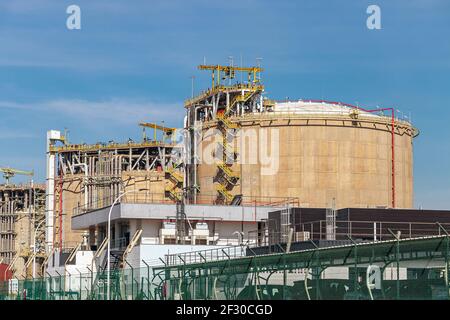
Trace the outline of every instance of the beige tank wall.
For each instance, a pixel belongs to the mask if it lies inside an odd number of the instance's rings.
[[[32,232],[34,232],[34,228],[29,228],[31,227],[30,220],[28,212],[17,212],[18,217],[14,226],[16,234],[15,245],[16,254],[20,256],[16,261],[13,266],[14,272],[14,276],[20,279],[24,278],[31,275],[31,264],[28,270],[25,270],[25,265],[26,261],[24,258],[25,255],[30,256],[25,253],[31,252],[32,238]]]
[[[341,121],[321,120],[291,120],[277,125],[271,124],[266,128],[261,128],[258,123],[243,124],[241,131],[243,135],[251,135],[249,131],[255,131],[258,140],[251,143],[243,143],[246,149],[243,153],[237,142],[236,149],[240,155],[244,154],[255,156],[254,147],[261,139],[262,130],[268,130],[270,136],[277,131],[279,136],[279,164],[277,172],[263,176],[260,164],[233,164],[232,169],[242,175],[239,184],[232,190],[233,194],[256,197],[298,197],[302,206],[315,207],[330,207],[335,197],[337,208],[350,207],[367,207],[384,206],[391,207],[392,200],[391,183],[391,130],[386,124],[360,123],[357,126]],[[413,208],[412,137],[399,128],[395,136],[396,208]],[[200,164],[197,170],[202,194],[216,194],[212,179],[218,170],[215,165]],[[203,141],[203,150],[207,150],[211,142]],[[258,159],[260,163],[259,152],[256,152]]]
[[[170,183],[165,177],[164,172],[148,171],[127,171],[122,173],[122,177],[125,187],[125,191],[133,191],[126,195],[130,200],[136,199],[136,201],[143,202],[159,202],[165,200],[165,187]]]
[[[72,218],[74,208],[84,204],[84,196],[81,191],[84,174],[80,175],[68,175],[64,176],[62,204],[62,226],[63,246],[68,247],[74,246],[82,241],[82,232],[71,230],[71,216]],[[60,217],[59,213],[60,209],[60,182],[58,178],[55,181],[55,214],[54,229],[55,233],[54,238],[56,243],[59,244],[59,229]]]

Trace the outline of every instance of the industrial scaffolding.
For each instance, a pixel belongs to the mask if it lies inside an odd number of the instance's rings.
[[[247,113],[262,112],[268,101],[262,98],[264,87],[261,83],[261,73],[263,69],[259,67],[245,67],[214,65],[200,65],[198,69],[211,71],[212,84],[211,88],[184,102],[187,110],[187,128],[189,137],[188,152],[189,156],[187,168],[187,184],[191,189],[190,199],[195,200],[198,191],[197,168],[199,156],[197,152],[197,143],[199,136],[198,127],[202,124],[209,122],[217,123],[223,139],[217,143],[215,153],[217,160],[217,171],[213,180],[216,185],[217,198],[216,203],[223,204],[234,203],[239,195],[234,188],[239,185],[240,174],[233,166],[238,158],[235,146],[235,140],[239,126],[238,122],[233,121],[233,117],[239,117]],[[249,74],[246,83],[241,83],[234,80],[237,72]]]
[[[0,185],[0,258],[8,267],[16,277],[26,277],[30,274],[31,260],[37,260],[37,263],[41,262],[44,255],[44,229],[40,227],[45,217],[45,187],[42,185],[34,185],[32,183],[20,185]]]
[[[55,168],[55,175],[47,180],[54,180],[54,208],[50,210],[49,216],[53,216],[53,246],[60,249],[74,247],[82,240],[81,234],[70,229],[70,220],[72,216],[108,206],[122,193],[131,191],[131,196],[137,198],[148,195],[158,194],[160,198],[155,200],[175,203],[179,198],[184,183],[183,172],[184,168],[181,163],[182,149],[173,139],[167,140],[167,128],[141,122],[141,126],[163,131],[165,137],[159,141],[154,133],[154,140],[148,139],[144,133],[144,141],[136,142],[130,139],[127,143],[117,143],[113,141],[89,145],[85,144],[68,144],[66,140],[62,145],[57,146],[53,144],[49,146],[50,160]],[[174,135],[174,129],[170,129],[170,135]],[[95,234],[91,234],[91,244]]]

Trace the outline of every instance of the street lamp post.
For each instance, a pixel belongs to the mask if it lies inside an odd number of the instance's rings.
[[[136,190],[130,190],[122,193],[116,198],[111,206],[108,214],[107,235],[107,287],[107,300],[110,300],[110,245],[111,239],[110,235],[111,221],[111,216],[112,210],[116,203],[125,195],[129,193],[136,192]],[[140,189],[138,191],[146,191],[149,189]]]

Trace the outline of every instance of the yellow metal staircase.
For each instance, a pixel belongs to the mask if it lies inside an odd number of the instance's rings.
[[[216,189],[218,193],[217,201],[227,203],[231,202],[234,196],[231,192],[234,187],[237,183],[239,179],[239,175],[232,170],[231,166],[236,160],[237,156],[234,147],[233,140],[235,131],[239,128],[239,124],[231,121],[228,116],[228,110],[230,110],[234,104],[240,101],[246,101],[254,92],[249,92],[244,95],[237,95],[232,101],[231,108],[222,113],[217,113],[217,119],[219,123],[219,127],[222,132],[222,141],[217,143],[222,152],[222,159],[217,165],[218,168],[215,181],[217,182]],[[228,142],[230,138],[231,143]]]
[[[181,191],[176,187],[166,187],[165,190],[165,192],[172,200],[177,201],[181,200],[181,195],[180,197]]]
[[[229,115],[228,114],[234,107],[238,102],[245,102],[256,92],[254,91],[248,91],[243,94],[244,95],[240,94],[236,95],[231,102],[225,113],[225,115]]]
[[[165,170],[166,177],[172,184],[167,185],[165,189],[165,194],[170,198],[175,201],[179,201],[181,198],[181,188],[183,184],[183,177],[178,171],[177,172],[175,167],[171,167]]]
[[[230,121],[225,115],[225,113],[219,114],[218,112],[216,116],[220,123],[221,122],[224,126],[224,127],[230,130],[231,129],[237,129],[238,127],[238,125],[237,124]]]
[[[239,176],[234,173],[231,169],[230,167],[223,163],[219,163],[218,165],[219,171],[220,169],[223,173],[224,178],[232,185],[234,186],[239,178]]]
[[[225,162],[230,164],[234,162],[237,156],[235,151],[234,150],[234,149],[229,147],[229,144],[224,144],[223,142],[219,141],[217,143],[219,147],[219,148],[223,153],[226,159],[226,161]]]
[[[170,176],[168,177],[173,179],[172,180],[178,184],[182,184],[183,182],[183,177],[174,169],[176,168],[168,168],[166,171],[166,173]]]
[[[216,187],[216,189],[221,196],[222,196],[229,202],[233,199],[233,195],[228,191],[224,185],[220,184],[219,183]]]

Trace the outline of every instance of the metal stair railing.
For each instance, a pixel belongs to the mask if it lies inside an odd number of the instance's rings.
[[[227,129],[236,129],[238,128],[238,124],[232,122],[223,114],[219,114],[219,112],[216,116],[219,121],[220,122],[224,124]]]
[[[229,177],[231,179],[236,179],[240,178],[236,175],[234,173],[227,165],[223,163],[219,163],[218,166],[219,169],[223,171],[223,173]]]
[[[183,177],[179,174],[175,170],[174,168],[170,168],[166,170],[166,173],[168,173],[170,177],[174,179],[176,183],[182,183],[183,181]]]
[[[138,229],[134,234],[131,240],[128,245],[123,254],[122,260],[125,261],[128,255],[133,249],[137,244],[140,239],[143,232],[143,230],[142,229]]]
[[[231,111],[238,102],[245,102],[256,92],[254,91],[248,91],[243,94],[245,95],[239,94],[235,96],[230,104],[229,108],[227,108],[226,113],[226,115]]]
[[[165,190],[174,201],[178,201],[181,199],[181,195],[179,195],[178,191],[177,193],[177,188],[175,187],[176,188],[171,188],[165,189]]]
[[[94,264],[95,260],[99,258],[103,253],[107,247],[108,241],[109,243],[109,238],[105,237],[95,253],[92,259],[91,266],[92,266],[91,279],[91,299],[95,298],[95,293],[94,288],[98,285],[99,279],[100,281],[102,271],[102,267],[106,266],[107,258],[106,254],[101,264],[98,266],[95,279],[94,278]]]
[[[223,142],[218,141],[217,143],[222,151],[226,158],[226,163],[232,163],[234,162],[236,158],[236,154],[233,148],[228,147],[228,144],[224,144]]]
[[[222,184],[218,184],[220,185],[217,185],[216,189],[220,194],[224,196],[227,201],[231,201],[233,199],[233,195],[229,192],[228,191]]]

